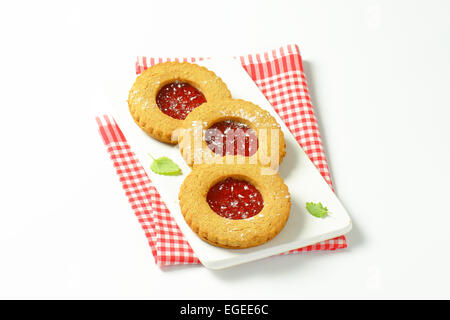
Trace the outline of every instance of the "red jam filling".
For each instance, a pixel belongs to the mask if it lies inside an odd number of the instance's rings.
[[[249,218],[259,213],[264,208],[263,199],[261,193],[249,182],[232,178],[228,178],[216,184],[210,189],[207,195],[207,201],[212,210],[223,217],[231,219],[244,219]]]
[[[251,156],[255,154],[258,148],[258,140],[255,131],[246,125],[242,123],[230,120],[220,122],[216,123],[205,131],[205,140],[208,146],[214,153],[222,156],[227,155],[232,155]]]
[[[184,120],[193,109],[206,102],[206,99],[200,91],[187,83],[181,82],[174,82],[165,85],[161,88],[156,97],[156,102],[161,111],[175,119]]]

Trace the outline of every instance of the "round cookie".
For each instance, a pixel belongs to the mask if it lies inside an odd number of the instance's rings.
[[[230,99],[213,102],[208,102],[193,110],[186,118],[178,136],[180,151],[187,164],[191,167],[201,163],[214,163],[218,164],[227,163],[240,163],[257,164],[270,167],[276,170],[284,157],[286,146],[283,133],[274,117],[269,112],[250,102],[238,99]],[[235,152],[228,152],[227,145],[231,148]],[[238,128],[234,131],[226,131],[230,128]],[[210,131],[214,133],[211,139]],[[212,139],[215,144],[211,144]],[[231,141],[231,145],[227,142]]]
[[[203,164],[194,167],[181,186],[179,196],[180,208],[185,220],[194,232],[203,240],[213,245],[226,248],[238,249],[251,247],[260,245],[274,238],[284,227],[288,219],[291,205],[289,191],[283,180],[278,174],[270,175],[262,175],[260,165],[211,165]],[[209,200],[209,194],[220,183],[228,179],[247,182],[256,188],[262,197],[262,209],[254,215],[242,219],[228,218],[220,215],[213,210]],[[229,197],[229,194],[224,196]]]
[[[149,135],[163,142],[177,144],[177,139],[172,136],[176,129],[181,127],[185,116],[194,108],[206,101],[211,102],[231,98],[231,94],[226,85],[214,72],[196,64],[185,62],[167,62],[154,65],[141,73],[136,79],[129,93],[128,102],[130,113],[137,124]]]

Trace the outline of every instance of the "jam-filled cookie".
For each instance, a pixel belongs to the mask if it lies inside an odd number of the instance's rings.
[[[154,65],[143,72],[138,76],[129,93],[128,102],[130,113],[137,124],[151,136],[163,142],[176,144],[178,140],[171,137],[175,130],[180,127],[188,114],[197,107],[207,102],[231,98],[231,94],[226,85],[215,73],[202,66],[185,62],[166,62]]]
[[[239,163],[257,164],[277,169],[285,155],[285,140],[279,124],[269,112],[250,102],[237,99],[231,99],[212,102],[208,102],[192,111],[186,118],[179,135],[179,145],[181,154],[189,166],[204,163]]]
[[[278,174],[270,175],[262,175],[258,165],[212,165],[202,164],[194,167],[180,188],[179,199],[181,211],[186,221],[191,228],[200,238],[209,243],[216,246],[235,249],[246,248],[260,245],[274,238],[284,227],[288,219],[291,205],[289,191],[283,180]]]

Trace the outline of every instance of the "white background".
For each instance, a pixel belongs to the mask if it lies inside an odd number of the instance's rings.
[[[0,298],[70,298],[207,299],[400,298],[450,298],[449,253],[450,227],[449,185],[450,139],[450,1],[444,1],[208,1],[171,1],[119,3],[112,2],[1,2],[0,7],[0,146]],[[115,65],[137,55],[186,56],[238,55],[275,48],[288,43],[297,43],[300,47],[337,194],[351,214],[354,226],[348,237],[349,249],[335,252],[316,252],[271,258],[229,269],[214,272],[200,266],[173,267],[162,270],[155,265],[145,237],[129,205],[97,131],[94,116],[108,111],[110,103],[105,87],[107,80],[116,75]]]

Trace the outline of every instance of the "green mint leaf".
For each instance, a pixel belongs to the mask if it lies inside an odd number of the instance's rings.
[[[323,205],[319,202],[320,203],[307,202],[306,204],[306,208],[309,213],[314,216],[320,218],[324,218],[328,216],[328,211],[327,207],[323,207]]]
[[[161,175],[180,175],[182,172],[178,165],[169,158],[164,156],[159,158],[153,160],[153,161],[150,168],[154,172]]]

